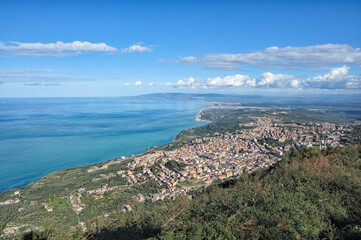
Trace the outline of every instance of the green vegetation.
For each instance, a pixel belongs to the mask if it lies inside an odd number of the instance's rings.
[[[70,226],[75,226],[79,223],[75,212],[68,203],[65,197],[73,193],[78,193],[78,188],[85,188],[85,190],[95,189],[103,186],[106,182],[109,186],[122,185],[126,185],[126,180],[118,175],[109,179],[102,179],[98,181],[91,181],[95,178],[100,178],[100,174],[108,174],[124,169],[129,159],[125,159],[120,163],[111,165],[106,169],[101,169],[91,173],[86,171],[93,166],[100,167],[106,163],[100,163],[89,166],[81,166],[54,172],[25,187],[18,189],[21,193],[15,197],[13,194],[15,190],[10,190],[0,194],[0,202],[9,199],[19,198],[21,202],[5,206],[0,206],[0,231],[2,232],[5,227],[14,226],[18,226],[23,224],[33,226],[43,226],[44,224],[51,227],[53,233],[62,234],[69,231]],[[84,216],[88,219],[95,216],[96,213],[101,212],[105,209],[111,209],[110,200],[106,199],[102,201],[108,200],[108,202],[99,204],[100,201],[87,205],[84,211]],[[43,202],[54,208],[52,212],[47,212],[42,204]],[[118,195],[119,201],[126,201],[127,195]],[[95,211],[91,214],[87,214],[93,210]],[[22,207],[24,209],[19,211]]]
[[[194,198],[188,210],[184,212],[155,238],[168,239],[174,238],[181,239],[260,239],[310,239],[319,238],[334,239],[338,237],[342,239],[360,239],[361,235],[361,173],[360,148],[353,147],[335,149],[329,148],[321,152],[313,148],[292,151],[274,168],[266,172],[256,172],[253,176],[244,175],[239,179],[211,186]]]
[[[272,138],[265,138],[264,141],[268,144],[273,147],[286,147],[284,146],[289,145],[293,142],[290,140],[288,140],[283,142],[277,141]]]
[[[128,192],[133,194],[134,195],[140,193],[144,195],[157,193],[158,191],[161,187],[152,179],[141,185],[134,185],[132,189],[128,189],[130,190]]]
[[[89,233],[81,236],[90,239],[141,239],[145,238],[162,239],[361,239],[361,147],[355,146],[336,148],[329,147],[320,151],[314,148],[306,148],[291,151],[273,168],[266,171],[257,171],[251,175],[244,174],[239,178],[212,185],[204,190],[196,192],[193,200],[180,196],[174,201],[167,200],[155,202],[147,201],[134,205],[132,212],[113,214],[107,220],[103,218],[94,220],[89,225]]]
[[[187,181],[180,182],[179,185],[193,187],[191,186],[196,186],[204,184],[206,184],[202,181],[196,181],[192,180],[192,181],[187,180]]]
[[[166,166],[171,168],[172,169],[178,170],[178,171],[182,170],[183,167],[187,166],[186,164],[178,162],[174,160],[171,160],[167,162],[166,165]]]
[[[62,210],[63,208],[67,208],[68,206],[67,200],[64,198],[60,199],[56,199],[52,200],[49,201],[49,205],[55,209],[53,210]]]

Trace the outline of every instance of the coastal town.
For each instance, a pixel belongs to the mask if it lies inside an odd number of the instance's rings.
[[[89,197],[95,201],[113,198],[104,194],[113,192],[120,191],[151,182],[155,183],[157,187],[157,192],[147,194],[139,193],[133,196],[134,201],[121,206],[121,212],[130,212],[135,204],[148,200],[153,202],[166,199],[174,200],[178,194],[192,197],[190,192],[201,187],[206,187],[213,183],[254,172],[258,169],[267,169],[282,159],[283,155],[292,148],[313,147],[320,149],[330,146],[342,146],[346,139],[345,133],[352,131],[353,126],[346,124],[337,125],[330,123],[282,123],[276,116],[254,117],[250,123],[239,124],[239,129],[234,132],[213,133],[191,139],[180,147],[170,150],[156,150],[128,158],[122,157],[108,162],[102,165],[95,165],[88,168],[85,174],[97,174],[91,182],[108,181],[119,176],[126,184],[112,185],[105,183],[102,187],[93,189],[86,186],[78,189],[67,196],[58,197],[58,201],[62,201],[77,214],[78,224],[85,232],[87,228],[85,220],[79,218],[80,214],[88,205],[82,200]],[[46,212],[55,212],[54,201],[45,198],[42,202],[32,201],[27,204],[32,205],[41,204]],[[0,208],[21,203],[21,191],[15,191],[12,198],[0,203]],[[24,224],[18,226],[13,224],[5,227],[2,234],[8,236],[17,232]],[[108,169],[112,166],[121,166],[125,160],[129,160],[122,169],[105,174],[96,172]],[[22,212],[25,207],[20,207],[17,211]],[[104,212],[103,216],[108,216],[109,212]]]
[[[292,148],[309,147],[323,148],[329,145],[334,147],[342,145],[342,136],[353,128],[349,125],[338,125],[327,123],[317,124],[275,124],[277,118],[266,117],[262,118],[255,118],[253,123],[243,125],[250,128],[234,133],[217,133],[213,136],[208,136],[194,139],[189,143],[180,148],[170,151],[158,151],[154,153],[137,157],[133,161],[128,164],[129,170],[117,172],[127,179],[130,184],[141,182],[144,177],[154,179],[159,186],[165,187],[156,195],[155,199],[159,199],[158,195],[162,197],[172,197],[176,194],[186,194],[187,190],[201,186],[206,186],[214,182],[225,179],[239,176],[244,172],[251,173],[260,168],[268,168],[281,159],[284,153],[288,151]],[[142,168],[142,171],[134,174],[134,170]]]

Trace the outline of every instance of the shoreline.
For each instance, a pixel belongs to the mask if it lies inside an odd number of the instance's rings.
[[[148,149],[156,147],[161,146],[161,145],[155,145],[147,148],[142,152],[137,154],[125,155],[117,157],[103,161],[87,164],[83,165],[79,165],[71,167],[64,168],[56,170],[53,171],[41,177],[37,180],[28,183],[28,184],[21,186],[8,189],[4,190],[0,190],[0,195],[9,191],[11,191],[15,189],[19,189],[27,187],[27,186],[36,182],[40,180],[48,175],[52,174],[55,172],[59,171],[63,171],[69,169],[80,167],[85,167],[94,165],[108,162],[118,158],[122,158],[123,157],[128,158],[132,158],[139,155],[146,154]],[[211,107],[207,107],[200,110],[196,116],[195,119],[196,122],[204,122],[211,123],[211,121],[201,119],[201,115],[202,111],[213,107],[212,105]],[[171,139],[173,140],[162,145],[170,144],[172,144],[177,136],[182,131],[190,129],[191,128],[187,128],[182,130],[178,133]]]
[[[202,109],[201,109],[196,116],[195,121],[199,122],[203,122],[212,123],[212,121],[208,120],[202,120],[202,116],[201,116],[204,110],[211,108],[212,107],[207,107]]]
[[[90,166],[96,164],[107,163],[105,162],[111,161],[117,158],[125,157],[130,158],[139,155],[145,154],[149,148],[153,148],[161,145],[155,145],[157,146],[153,146],[149,147],[142,152],[137,154],[127,155],[125,155],[111,159],[94,163],[83,165],[79,165],[71,167],[59,169],[51,172],[43,176],[37,180],[29,183],[23,186],[21,186],[4,190],[0,190],[0,195],[3,193],[16,189],[27,187],[28,185],[36,182],[48,175],[58,171],[62,171],[73,168],[80,167]],[[255,107],[235,106],[210,106],[202,109],[198,112],[195,118],[195,121],[198,122],[212,123],[212,121],[208,120],[202,119],[202,114],[205,110],[212,109],[245,109],[249,108],[258,109],[267,109],[263,107]],[[175,138],[177,137],[180,132],[175,136],[173,137],[171,142],[166,143],[164,144],[169,144],[173,143]],[[185,129],[183,130],[188,130],[189,128]]]

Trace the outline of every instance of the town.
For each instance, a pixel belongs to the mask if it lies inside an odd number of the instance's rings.
[[[81,187],[67,196],[58,197],[78,215],[78,225],[86,232],[86,221],[79,218],[80,214],[87,205],[83,202],[84,197],[91,198],[95,201],[104,199],[106,193],[120,191],[154,181],[158,187],[158,192],[150,194],[144,194],[140,193],[133,196],[134,202],[122,205],[121,212],[127,212],[132,211],[132,205],[148,200],[153,201],[168,199],[174,200],[178,194],[191,197],[190,191],[202,187],[206,187],[213,183],[251,173],[260,168],[268,168],[281,160],[283,155],[292,148],[309,147],[324,148],[329,145],[334,147],[341,146],[346,139],[345,133],[350,132],[354,126],[345,124],[339,125],[328,123],[283,123],[275,116],[253,118],[252,122],[240,124],[238,130],[234,132],[215,133],[191,139],[181,147],[170,150],[158,150],[138,155],[132,156],[124,168],[107,174],[100,173],[92,179],[93,183],[101,180],[106,181],[116,177],[120,177],[125,180],[126,184],[109,186],[106,182],[103,187],[92,189],[88,187]],[[92,166],[88,168],[85,174],[92,174],[116,165],[121,165],[127,157],[122,157],[98,166]],[[13,194],[15,198],[0,202],[0,207],[16,204],[21,201],[21,192],[17,191]],[[15,234],[21,227],[14,224],[3,229],[3,235]],[[45,199],[41,204],[47,212],[54,212],[54,207],[49,199]],[[37,204],[37,201],[30,201],[31,205]],[[104,211],[104,217],[110,214]],[[19,212],[24,210],[24,207],[18,209]]]

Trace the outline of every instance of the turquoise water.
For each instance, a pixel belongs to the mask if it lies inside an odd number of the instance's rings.
[[[65,168],[105,161],[120,156],[141,153],[148,147],[167,143],[182,130],[205,124],[194,120],[198,111],[210,104],[200,101],[141,100],[126,98],[84,98],[8,99],[2,98],[0,102],[0,191],[27,185],[53,171]]]

